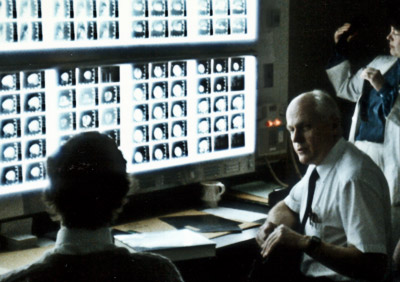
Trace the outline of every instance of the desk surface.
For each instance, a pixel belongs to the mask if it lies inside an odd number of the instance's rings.
[[[17,251],[6,252],[4,253],[0,253],[0,275],[10,271],[31,263],[39,259],[47,250],[51,249],[55,245],[47,245],[47,246]]]
[[[55,245],[46,243],[46,246],[31,249],[7,252],[0,253],[0,275],[15,269],[31,263],[35,261],[43,255],[43,253],[52,248]],[[260,224],[255,222],[243,222],[238,225],[244,230],[240,233],[218,232],[208,233],[200,233],[204,236],[213,240],[216,244],[217,249],[249,241],[254,238]],[[149,232],[156,231],[161,231],[174,229],[174,227],[160,220],[160,217],[156,217],[137,221],[126,224],[116,226],[113,228],[125,231]],[[166,215],[164,216],[197,215],[206,214],[208,213],[194,209]]]

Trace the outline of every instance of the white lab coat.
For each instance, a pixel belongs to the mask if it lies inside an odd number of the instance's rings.
[[[362,144],[357,144],[355,137],[359,128],[360,118],[360,107],[359,103],[361,95],[363,95],[364,83],[370,83],[359,76],[363,69],[352,75],[349,61],[345,61],[327,70],[328,76],[335,89],[338,96],[342,98],[353,102],[357,102],[352,121],[349,137],[349,141],[353,142],[373,159],[383,171],[388,182],[391,196],[392,210],[392,222],[393,238],[395,243],[400,237],[400,186],[399,182],[400,168],[400,94],[397,98],[390,113],[386,118],[384,140],[383,144],[368,142],[361,142]],[[397,57],[389,56],[378,56],[367,66],[380,70],[383,75],[396,63]]]

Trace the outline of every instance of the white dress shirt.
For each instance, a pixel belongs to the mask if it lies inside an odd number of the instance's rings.
[[[390,113],[386,118],[384,138],[384,144],[364,141],[357,141],[356,146],[369,155],[382,170],[386,177],[391,194],[392,212],[392,227],[393,249],[400,237],[400,145],[400,95],[398,95]],[[349,140],[354,143],[360,124],[360,105],[362,97],[367,94],[362,90],[365,89],[364,84],[369,82],[361,77],[360,74],[365,68],[360,69],[355,74],[351,70],[351,63],[347,60],[327,70],[327,74],[335,89],[338,97],[345,99],[352,102],[356,102],[349,135]],[[384,75],[397,62],[398,58],[393,56],[378,56],[366,66],[377,69]]]
[[[369,253],[381,253],[390,255],[391,232],[390,213],[390,197],[387,182],[382,172],[370,158],[359,150],[352,144],[342,138],[338,141],[325,158],[321,164],[316,167],[319,177],[317,181],[312,206],[312,215],[308,220],[305,227],[305,234],[318,237],[324,241],[339,246],[353,245],[362,252]],[[293,188],[285,200],[286,205],[295,212],[299,213],[300,219],[303,218],[306,205],[309,177],[315,166],[310,165],[305,176]],[[326,276],[337,281],[349,280],[350,279],[335,272],[308,256],[304,255],[301,267],[302,272],[308,276]]]

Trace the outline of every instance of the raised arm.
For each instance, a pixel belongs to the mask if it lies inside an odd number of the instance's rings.
[[[327,71],[328,77],[332,84],[338,96],[342,98],[353,102],[357,101],[362,89],[363,80],[360,76],[361,72],[356,74],[352,74],[350,62],[345,54],[347,49],[350,42],[356,34],[355,31],[351,31],[352,27],[350,23],[346,23],[337,29],[334,34],[335,50],[336,50],[334,55],[331,59],[326,71]]]

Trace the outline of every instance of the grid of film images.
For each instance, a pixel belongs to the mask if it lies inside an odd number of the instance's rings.
[[[119,128],[120,122],[120,70],[119,66],[112,66],[108,67],[96,67],[84,68],[60,69],[56,71],[57,89],[57,101],[52,102],[57,104],[58,116],[56,117],[57,123],[55,127],[61,135],[60,144],[64,143],[69,137],[78,131],[93,130],[100,130],[113,138],[117,145],[120,146],[120,132]]]
[[[244,36],[248,34],[248,22],[251,18],[255,18],[255,7],[249,15],[247,0],[119,0],[0,0],[0,43],[37,42],[100,41],[116,41],[120,40],[136,42],[155,38],[159,39],[168,38],[168,43],[177,38],[198,38],[194,41],[200,41],[207,37],[221,36],[229,40],[229,35],[237,35]]]
[[[197,65],[197,71],[199,78],[197,88],[198,97],[197,108],[198,119],[197,130],[197,134],[199,135],[197,153],[204,154],[221,150],[227,150],[233,148],[244,147],[245,143],[244,123],[245,119],[244,107],[245,99],[245,78],[244,74],[245,68],[245,63],[244,58],[232,58],[230,59],[220,59],[199,61]]]
[[[0,133],[1,163],[1,184],[3,185],[42,180],[45,178],[45,168],[44,159],[46,156],[47,142],[46,137],[48,133],[46,129],[46,109],[45,76],[44,70],[36,72],[23,72],[0,74],[0,90],[1,94],[0,99],[0,125],[1,129]]]
[[[135,172],[204,161],[242,154],[251,144],[246,144],[246,135],[253,135],[255,130],[250,128],[254,118],[255,85],[246,86],[246,81],[255,81],[255,58],[251,56],[240,57],[157,62],[117,65],[52,69],[24,72],[0,73],[0,165],[1,185],[15,185],[35,182],[46,179],[45,163],[47,156],[74,135],[83,131],[100,131],[111,137],[121,149],[128,162],[128,168]]]
[[[192,156],[212,153],[216,151],[232,149],[245,146],[244,130],[245,70],[245,63],[244,58],[226,58],[222,59],[133,65],[133,75],[135,82],[133,88],[134,105],[133,118],[136,125],[133,133],[135,146],[133,163],[138,164],[149,162],[188,157],[190,151]],[[187,71],[189,63],[193,63],[193,73],[190,73],[190,78],[195,78],[193,85],[188,90],[188,75]]]

